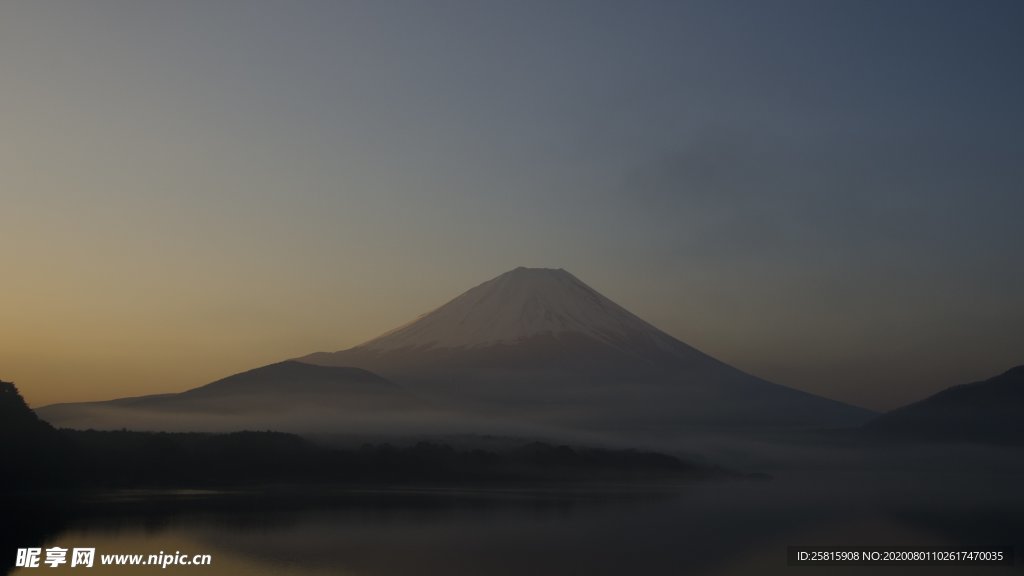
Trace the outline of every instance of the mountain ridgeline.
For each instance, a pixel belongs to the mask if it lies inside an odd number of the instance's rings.
[[[379,430],[379,415],[396,414],[412,420],[428,409],[423,402],[399,386],[375,374],[359,368],[318,366],[295,361],[284,361],[233,375],[203,386],[175,394],[163,394],[126,398],[103,402],[58,404],[39,408],[42,417],[61,427],[104,430],[124,428],[143,431],[189,431],[222,432],[250,429],[307,432]]]
[[[870,418],[871,412],[765,381],[723,363],[674,338],[624,309],[564,270],[517,268],[478,286],[416,320],[361,345],[340,352],[311,354],[299,360],[320,365],[362,367],[469,412],[507,419],[527,418],[543,424],[594,430],[658,430],[666,432],[696,427],[840,427],[860,424]]]
[[[951,387],[927,398],[884,414],[866,425],[865,432],[877,438],[917,441],[946,442],[964,442],[1024,445],[1024,364],[987,380]]]
[[[58,432],[49,424],[41,420],[26,404],[13,383],[0,381],[0,461],[5,463],[4,472],[0,477],[0,486],[43,486],[66,473],[67,453],[67,444]]]
[[[422,433],[533,435],[548,437],[581,433],[627,438],[636,433],[670,436],[696,429],[826,428],[860,426],[874,415],[865,410],[765,381],[715,359],[652,326],[561,269],[517,268],[475,287],[416,320],[355,347],[332,353],[318,353],[252,370],[185,392],[99,402],[56,405],[40,408],[40,415],[55,425],[74,428],[213,431],[269,429],[297,432]]]

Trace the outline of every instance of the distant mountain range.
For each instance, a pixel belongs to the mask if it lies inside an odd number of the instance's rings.
[[[353,431],[366,426],[381,430],[443,427],[448,433],[538,430],[581,430],[613,434],[638,432],[671,434],[694,428],[845,427],[862,425],[874,415],[869,411],[765,381],[715,359],[665,333],[612,302],[564,270],[518,268],[479,285],[416,320],[358,346],[333,353],[319,353],[245,372],[187,392],[99,402],[53,405],[37,410],[45,420],[62,427],[220,430],[244,428],[301,431]]]
[[[1018,366],[1002,374],[983,381],[951,387],[927,398],[884,414],[866,425],[865,430],[871,435],[882,438],[947,442],[954,441],[1009,444],[1024,444],[1024,366]]]

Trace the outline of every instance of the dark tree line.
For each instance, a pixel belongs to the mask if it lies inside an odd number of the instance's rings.
[[[299,483],[364,484],[517,482],[526,481],[621,481],[678,479],[722,474],[667,455],[648,452],[560,446],[536,442],[501,450],[457,449],[441,443],[422,442],[407,446],[376,444],[348,450],[323,447],[298,436],[275,432],[241,432],[226,434],[56,430],[36,417],[10,383],[1,383],[0,388],[0,455],[8,470],[1,481],[4,486],[26,488],[236,486]]]

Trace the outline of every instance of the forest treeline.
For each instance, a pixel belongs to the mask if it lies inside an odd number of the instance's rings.
[[[238,486],[284,483],[378,484],[532,482],[665,481],[727,475],[724,471],[691,463],[669,455],[643,451],[577,447],[530,442],[498,450],[460,449],[437,442],[419,442],[404,446],[370,443],[354,449],[327,448],[296,435],[277,432],[185,433],[56,430],[36,417],[11,383],[0,383],[0,457],[10,470],[0,481],[6,487],[35,488],[104,488]]]

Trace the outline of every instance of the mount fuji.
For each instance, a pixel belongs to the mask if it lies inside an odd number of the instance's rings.
[[[524,418],[552,425],[601,430],[664,430],[694,427],[841,427],[862,424],[873,415],[869,411],[765,381],[723,363],[674,338],[616,304],[563,269],[517,268],[481,284],[416,320],[352,348],[332,353],[315,353],[297,360],[325,366],[352,366],[367,369],[462,410],[504,418]]]
[[[39,408],[38,415],[58,427],[174,430],[274,429],[296,432],[496,434],[597,434],[604,437],[674,437],[693,429],[753,430],[860,426],[874,415],[868,411],[765,381],[723,363],[670,336],[605,297],[563,269],[517,268],[471,289],[412,322],[352,348],[332,353],[321,352],[244,372],[186,392],[85,403],[61,404]]]

